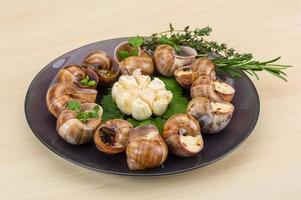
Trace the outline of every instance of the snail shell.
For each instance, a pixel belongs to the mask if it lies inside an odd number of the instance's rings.
[[[211,60],[207,58],[198,58],[200,59],[196,59],[194,63],[193,63],[191,67],[193,72],[197,73],[197,76],[206,76],[210,78],[211,80],[215,80],[216,78],[215,67]]]
[[[147,55],[142,55],[140,56],[131,56],[125,59],[120,62],[119,67],[122,73],[123,74],[128,75],[132,75],[135,70],[137,69],[141,69],[141,73],[144,75],[151,75],[154,71],[154,66],[152,58]]]
[[[227,102],[219,101],[210,101],[207,99],[202,97],[198,97],[196,98],[191,100],[188,105],[187,108],[187,113],[188,113],[193,116],[197,119],[202,129],[202,132],[205,133],[211,134],[216,133],[220,131],[225,128],[231,119],[234,110],[234,106],[231,104]]]
[[[83,112],[88,111],[92,111],[95,106],[99,106],[100,108],[99,112],[98,113],[98,118],[92,118],[88,119],[87,123],[84,123],[80,121],[80,120],[76,118],[77,114],[75,111],[66,109],[67,110],[62,111],[58,117],[56,127],[59,134],[64,140],[71,144],[76,144],[76,145],[90,142],[93,138],[93,135],[96,129],[101,123],[101,119],[103,111],[101,107],[101,106],[98,105],[94,103],[83,103],[80,107],[80,111]]]
[[[100,151],[109,154],[114,154],[119,153],[125,151],[129,141],[130,132],[133,127],[130,123],[125,120],[119,119],[113,119],[106,122],[99,127],[96,131],[94,135],[94,141],[96,146],[99,150]]]
[[[164,141],[161,137],[156,127],[152,125],[146,125],[144,126],[140,126],[132,129],[130,138],[130,142],[126,150],[127,159],[127,163],[130,170],[142,170],[148,168],[152,168],[160,166],[166,159],[168,154],[168,150],[166,145]]]
[[[91,88],[95,89],[97,85],[99,80],[98,76],[94,71],[89,68],[88,69],[81,67],[77,65],[70,65],[60,69],[56,76],[56,82],[61,83],[63,83],[73,85],[78,87],[87,88]],[[93,86],[86,86],[81,84],[80,81],[86,77],[88,75],[90,79],[95,81],[97,83]]]
[[[191,66],[185,66],[181,68],[179,68],[174,72],[175,78],[180,85],[184,88],[190,88],[193,83],[196,79],[197,78],[197,74],[196,73],[192,71]]]
[[[201,151],[203,147],[203,141],[199,124],[197,120],[193,116],[186,114],[177,114],[168,119],[165,124],[162,135],[164,139],[172,153],[178,156],[183,157],[189,157],[194,155]]]
[[[85,102],[90,103],[95,102],[97,93],[97,90],[91,89],[80,88],[74,87],[71,85],[66,84],[62,83],[56,83],[49,88],[46,95],[46,102],[49,112],[56,117],[58,117],[59,113],[65,108],[69,100],[77,100],[81,102]]]
[[[233,98],[235,93],[235,89],[230,85],[225,82],[218,80],[212,80],[207,76],[201,76],[195,81],[194,81],[190,89],[191,97],[193,98],[200,97],[204,97],[214,101],[221,101],[230,102]]]
[[[178,55],[173,47],[169,45],[163,44],[164,45],[159,45],[155,50],[154,55],[154,59],[157,71],[162,75],[165,76],[173,76],[175,71],[179,68],[183,67],[187,65],[191,65],[194,61],[197,54],[197,53],[194,49],[190,47],[182,46],[180,48],[180,54],[182,55]]]
[[[101,51],[97,51],[92,53],[91,53],[84,59],[84,63],[86,64],[87,69],[91,69],[96,72],[99,77],[99,81],[100,85],[107,86],[111,85],[118,78],[120,71],[119,67],[118,66],[113,64],[112,59],[112,58],[108,56],[105,52]]]

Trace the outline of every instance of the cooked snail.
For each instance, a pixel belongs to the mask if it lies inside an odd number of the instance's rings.
[[[73,110],[66,109],[60,113],[59,117],[58,115],[57,123],[56,127],[59,134],[64,140],[71,144],[82,144],[90,142],[93,138],[93,135],[97,127],[101,124],[101,120],[103,111],[101,107],[101,106],[98,105],[94,103],[84,103],[80,105],[80,112],[88,112],[92,111],[97,105],[99,108],[98,114],[96,118],[91,118],[87,119],[87,122],[82,122],[82,121],[78,119],[78,112],[77,112]]]
[[[207,58],[198,58],[200,59],[196,59],[194,63],[193,63],[191,67],[192,71],[196,73],[198,77],[199,76],[206,76],[212,80],[215,80],[216,78],[215,67],[211,60]]]
[[[163,131],[162,136],[172,153],[178,156],[185,157],[189,157],[194,155],[201,151],[203,147],[203,141],[199,124],[197,120],[192,116],[188,114],[178,114],[174,115],[166,121]]]
[[[168,105],[172,99],[172,93],[166,89],[163,81],[157,78],[152,79],[148,76],[144,75],[141,75],[140,69],[136,69],[132,76],[122,75],[117,82],[113,85],[112,92],[112,98],[116,103],[121,112],[128,115],[132,115],[136,120],[143,120],[149,118],[152,114],[160,116],[166,111]]]
[[[168,154],[168,150],[166,145],[164,141],[161,137],[156,127],[152,125],[146,125],[144,126],[140,126],[131,130],[130,142],[127,147],[126,151],[127,159],[128,166],[130,170],[142,170],[148,168],[152,168],[160,166],[166,159]]]
[[[204,97],[214,101],[224,101],[229,102],[231,101],[233,97],[235,92],[234,88],[230,85],[222,81],[218,80],[212,80],[207,76],[201,76],[194,81],[190,89],[191,97],[193,98],[200,97]]]
[[[96,131],[94,135],[94,141],[97,148],[102,152],[110,154],[114,154],[119,153],[125,151],[129,141],[130,132],[133,127],[130,123],[125,120],[119,119],[114,119],[106,122],[99,127]]]
[[[86,65],[87,69],[92,69],[98,74],[99,78],[99,83],[104,86],[110,85],[111,84],[117,79],[120,72],[120,70],[118,66],[113,64],[112,60],[105,52],[101,51],[97,51],[88,55],[85,59],[84,62]]]
[[[207,99],[202,97],[198,97],[193,99],[189,102],[189,103],[187,107],[187,113],[188,113],[193,116],[197,119],[202,129],[203,134],[204,133],[208,133],[209,134],[216,133],[224,129],[231,119],[234,110],[234,106],[231,104],[227,102],[219,101],[210,101]]]
[[[179,68],[183,67],[187,65],[191,65],[194,61],[197,54],[197,53],[193,48],[185,46],[180,46],[180,50],[178,55],[176,51],[172,46],[164,44],[163,45],[159,45],[155,50],[154,55],[154,59],[157,71],[162,75],[165,76],[173,76],[175,71]]]
[[[180,85],[184,88],[190,88],[193,83],[197,77],[197,74],[192,71],[191,66],[184,66],[186,67],[179,68],[174,72],[175,78]]]
[[[58,117],[59,113],[65,108],[68,102],[69,101],[73,99],[78,100],[81,102],[85,102],[90,103],[95,102],[97,93],[97,90],[92,89],[80,88],[74,87],[74,86],[62,83],[56,83],[49,88],[46,95],[46,102],[49,112],[56,117]]]
[[[94,71],[89,68],[87,69],[77,65],[69,65],[71,66],[62,67],[64,68],[60,69],[55,78],[56,82],[60,83],[64,83],[72,85],[79,87],[88,88],[96,88],[97,85],[99,80],[98,76]]]

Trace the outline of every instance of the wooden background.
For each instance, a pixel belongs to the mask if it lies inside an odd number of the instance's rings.
[[[40,1],[26,0],[22,1],[0,0],[0,89],[1,93],[0,104],[1,131],[0,138],[0,199],[121,199],[125,200],[144,199],[257,199],[301,199],[301,128],[301,109],[300,105],[301,93],[301,69],[301,0],[227,1],[223,0],[215,1],[169,1],[157,0],[141,1],[137,0],[125,1],[110,0],[102,1],[93,0],[71,1]],[[286,83],[266,73],[260,73],[261,80],[255,82],[261,101],[261,112],[257,126],[246,142],[230,155],[218,162],[203,168],[182,174],[162,177],[144,178],[127,177],[97,173],[72,164],[51,152],[35,138],[26,122],[23,108],[26,91],[33,77],[47,64],[57,57],[73,49],[92,42],[118,37],[139,35],[148,35],[154,32],[167,29],[169,21],[179,28],[189,25],[195,27],[212,26],[214,31],[210,39],[225,42],[242,52],[252,52],[257,59],[267,59],[282,55],[282,63],[294,65],[291,69],[287,70],[289,82]]]

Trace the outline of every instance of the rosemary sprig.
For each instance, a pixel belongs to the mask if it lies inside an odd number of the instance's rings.
[[[257,74],[258,71],[266,71],[287,82],[286,75],[283,70],[292,66],[286,65],[276,64],[274,63],[280,59],[280,57],[271,60],[265,61],[260,61],[254,60],[252,54],[241,54],[236,52],[233,48],[229,48],[224,42],[220,44],[214,41],[208,41],[204,39],[205,36],[209,36],[212,30],[209,26],[202,28],[197,28],[193,30],[188,26],[181,30],[174,29],[171,23],[169,26],[169,30],[157,33],[152,34],[150,37],[146,38],[143,44],[143,48],[147,51],[152,54],[156,47],[161,44],[168,44],[173,46],[177,50],[181,45],[185,46],[189,46],[193,48],[197,51],[198,55],[197,57],[209,57],[213,62],[218,70],[224,71],[228,73],[232,76],[241,77],[240,70],[241,70],[259,79],[259,77]]]

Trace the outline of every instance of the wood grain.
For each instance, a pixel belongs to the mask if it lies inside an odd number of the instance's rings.
[[[2,128],[0,136],[0,199],[132,199],[246,199],[301,199],[301,144],[301,109],[300,105],[301,93],[301,56],[301,0],[226,1],[222,0],[212,1],[197,0],[175,1],[141,1],[137,0],[127,1],[108,0],[104,1],[70,1],[38,1],[28,0],[20,1],[0,0],[0,47],[0,89],[1,93],[0,104],[0,124]],[[211,39],[225,42],[242,52],[253,52],[257,59],[267,59],[281,55],[283,63],[295,65],[287,71],[289,82],[286,83],[266,73],[260,73],[261,81],[254,80],[261,99],[261,111],[258,123],[250,138],[234,152],[219,162],[197,170],[172,176],[145,178],[124,177],[93,172],[65,161],[44,147],[34,136],[26,123],[23,106],[26,91],[33,77],[48,63],[64,53],[88,43],[115,37],[151,34],[155,31],[165,30],[169,22],[180,28],[189,25],[193,27],[212,26],[214,30]]]

